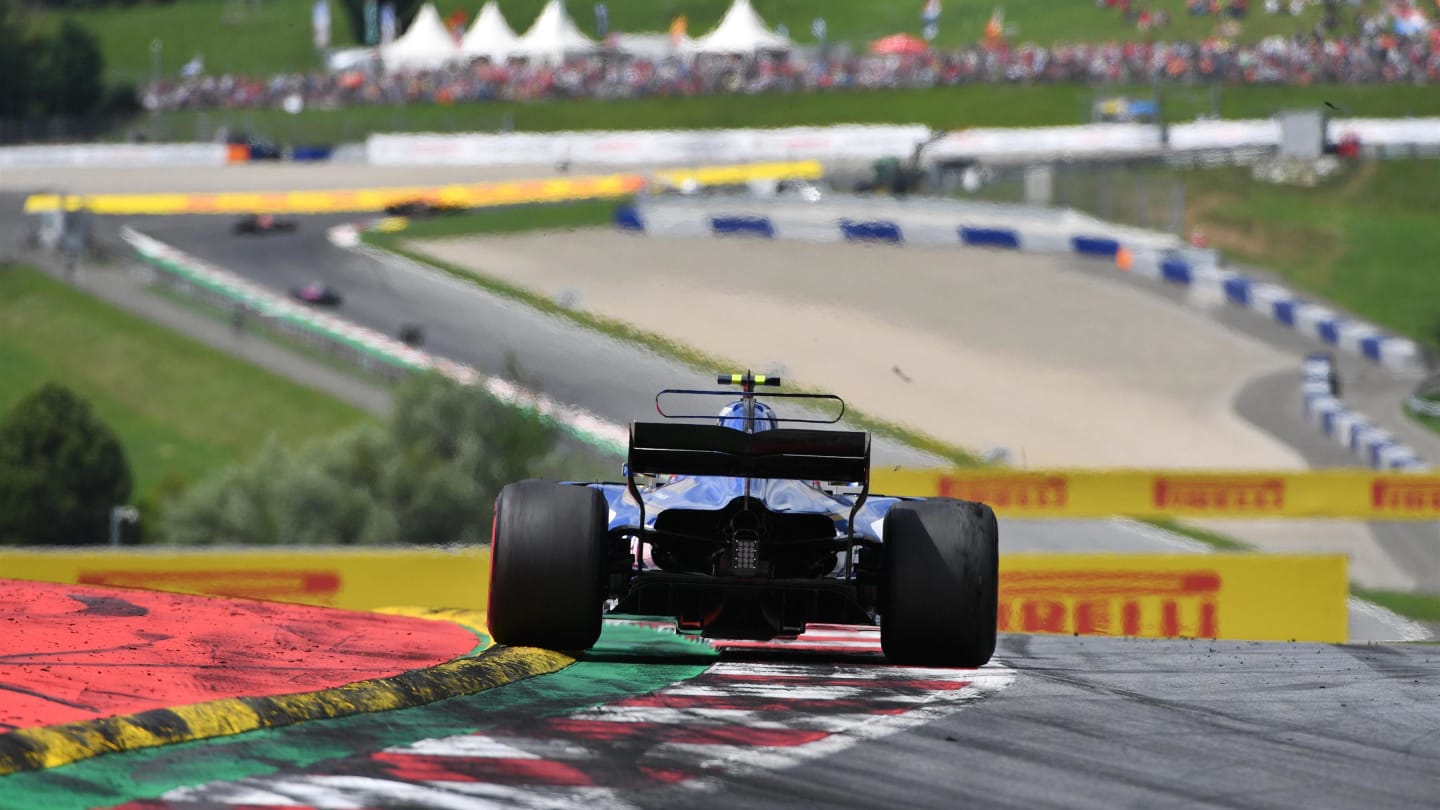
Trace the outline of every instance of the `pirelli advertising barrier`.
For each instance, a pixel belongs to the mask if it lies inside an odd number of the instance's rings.
[[[147,547],[119,550],[0,550],[0,578],[6,578],[117,587],[130,587],[319,605],[347,609],[366,610],[396,605],[485,609],[489,578],[489,547],[454,550],[397,548],[365,550],[328,548],[291,550],[223,549],[188,550]]]
[[[999,629],[1005,632],[1145,637],[1340,642],[1347,639],[1347,559],[1340,555],[1193,554],[1189,555],[1014,554],[1001,556]],[[21,550],[0,551],[0,577],[109,586],[134,587],[313,604],[360,610],[391,606],[444,607],[483,610],[487,607],[489,563],[488,546],[463,550],[167,551],[146,550],[58,552]]]
[[[26,198],[25,213],[82,208],[104,215],[255,214],[374,213],[394,204],[421,199],[469,208],[621,197],[639,192],[647,185],[644,176],[615,174],[609,175],[438,186],[274,192],[176,193],[67,195],[39,194]]]
[[[1001,557],[999,629],[1003,632],[1173,638],[1177,637],[1252,640],[1340,642],[1348,640],[1348,560],[1342,555],[1198,554],[1188,555],[1014,554]]]
[[[1001,516],[1032,518],[1089,518],[1119,516],[1147,518],[1342,518],[1372,521],[1440,521],[1440,475],[1349,470],[1305,472],[1260,472],[1045,470],[874,471],[871,492],[924,497],[944,496],[986,502]]]

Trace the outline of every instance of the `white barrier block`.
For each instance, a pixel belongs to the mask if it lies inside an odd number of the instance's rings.
[[[1355,412],[1346,410],[1342,413],[1337,414],[1332,421],[1332,428],[1330,435],[1339,443],[1347,447],[1351,447],[1351,438],[1353,433],[1360,425],[1369,425],[1363,416]]]
[[[1326,308],[1314,304],[1307,303],[1297,305],[1294,310],[1294,328],[1298,331],[1313,338],[1320,339],[1318,324],[1322,321],[1335,317],[1332,312]]]
[[[1338,348],[1359,354],[1361,350],[1360,342],[1364,339],[1379,334],[1379,330],[1367,324],[1353,321],[1346,321],[1338,328]]]
[[[1401,338],[1387,338],[1380,343],[1380,362],[1387,367],[1402,369],[1418,368],[1422,365],[1419,347],[1412,340]]]
[[[1067,253],[1071,251],[1071,237],[1064,233],[1042,228],[1016,228],[1019,239],[1020,250],[1034,252]]]
[[[1250,294],[1249,309],[1259,313],[1268,318],[1273,318],[1273,307],[1276,302],[1292,299],[1294,294],[1288,289],[1266,282],[1252,283]]]
[[[1190,285],[1186,288],[1187,294],[1187,303],[1200,309],[1213,309],[1223,307],[1228,303],[1222,280],[1213,274],[1205,274],[1198,276],[1193,276]]]
[[[1397,444],[1382,449],[1378,454],[1381,468],[1393,469],[1400,468],[1421,460],[1413,449],[1403,444]]]

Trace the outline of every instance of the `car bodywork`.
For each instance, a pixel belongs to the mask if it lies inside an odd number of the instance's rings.
[[[296,299],[307,304],[323,306],[338,306],[342,300],[340,294],[330,286],[320,282],[311,282],[291,288],[291,295]]]
[[[234,224],[234,233],[242,235],[260,235],[274,233],[286,233],[295,232],[298,228],[298,223],[294,220],[279,219],[270,214],[256,214],[243,217]]]
[[[871,442],[868,432],[786,427],[782,423],[839,422],[844,403],[833,395],[793,393],[766,396],[839,402],[840,412],[831,419],[782,418],[756,400],[755,385],[779,385],[779,379],[746,374],[721,375],[720,382],[742,386],[741,398],[714,415],[668,413],[660,400],[667,394],[734,397],[734,391],[666,390],[656,396],[657,412],[678,421],[631,423],[624,482],[585,483],[530,480],[507,484],[496,498],[489,586],[489,626],[496,643],[584,651],[599,639],[605,613],[672,617],[680,631],[712,637],[761,640],[800,635],[811,622],[879,626],[884,655],[894,663],[928,666],[981,666],[990,659],[996,644],[998,597],[998,529],[993,510],[980,503],[952,499],[872,496],[869,491]]]

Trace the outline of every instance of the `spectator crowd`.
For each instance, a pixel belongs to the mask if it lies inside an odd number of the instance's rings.
[[[1316,84],[1440,83],[1440,24],[1399,30],[1393,8],[1379,15],[1353,18],[1349,32],[1340,35],[1338,21],[1329,12],[1313,32],[1289,37],[1272,36],[1255,43],[1240,43],[1224,34],[1195,42],[1121,42],[1043,46],[990,41],[961,49],[900,56],[852,55],[841,58],[794,53],[753,58],[645,59],[611,53],[572,59],[561,65],[478,62],[441,71],[394,75],[371,69],[262,77],[205,75],[161,82],[143,89],[143,103],[152,110],[296,107],[338,108],[352,105],[572,98],[608,99],[690,95],[817,92],[833,89],[923,88],[974,83],[1038,82],[1141,83],[1157,80],[1299,85]],[[1191,13],[1215,13],[1235,22],[1249,11],[1244,0],[1196,4]],[[1138,13],[1124,0],[1116,0],[1126,14]]]

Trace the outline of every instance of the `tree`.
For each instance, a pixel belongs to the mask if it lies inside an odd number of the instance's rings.
[[[379,43],[366,43],[366,24],[365,20],[367,0],[342,0],[342,5],[356,43],[363,45]],[[388,1],[393,2],[396,14],[397,36],[405,30],[423,5],[421,0],[374,0],[377,16],[376,29],[378,37],[378,9]]]
[[[0,77],[4,77],[0,84],[0,119],[22,119],[31,111],[36,94],[33,84],[38,47],[35,41],[29,37],[16,12],[18,5],[14,0],[0,0]]]
[[[65,19],[54,39],[48,43],[39,76],[43,90],[39,98],[49,115],[80,116],[95,112],[106,93],[103,81],[104,62],[100,47],[94,35],[73,20]]]
[[[78,545],[106,543],[111,508],[126,503],[132,491],[132,473],[122,447],[112,430],[94,414],[88,402],[63,386],[49,383],[14,406],[0,425],[0,543],[52,545]]]

